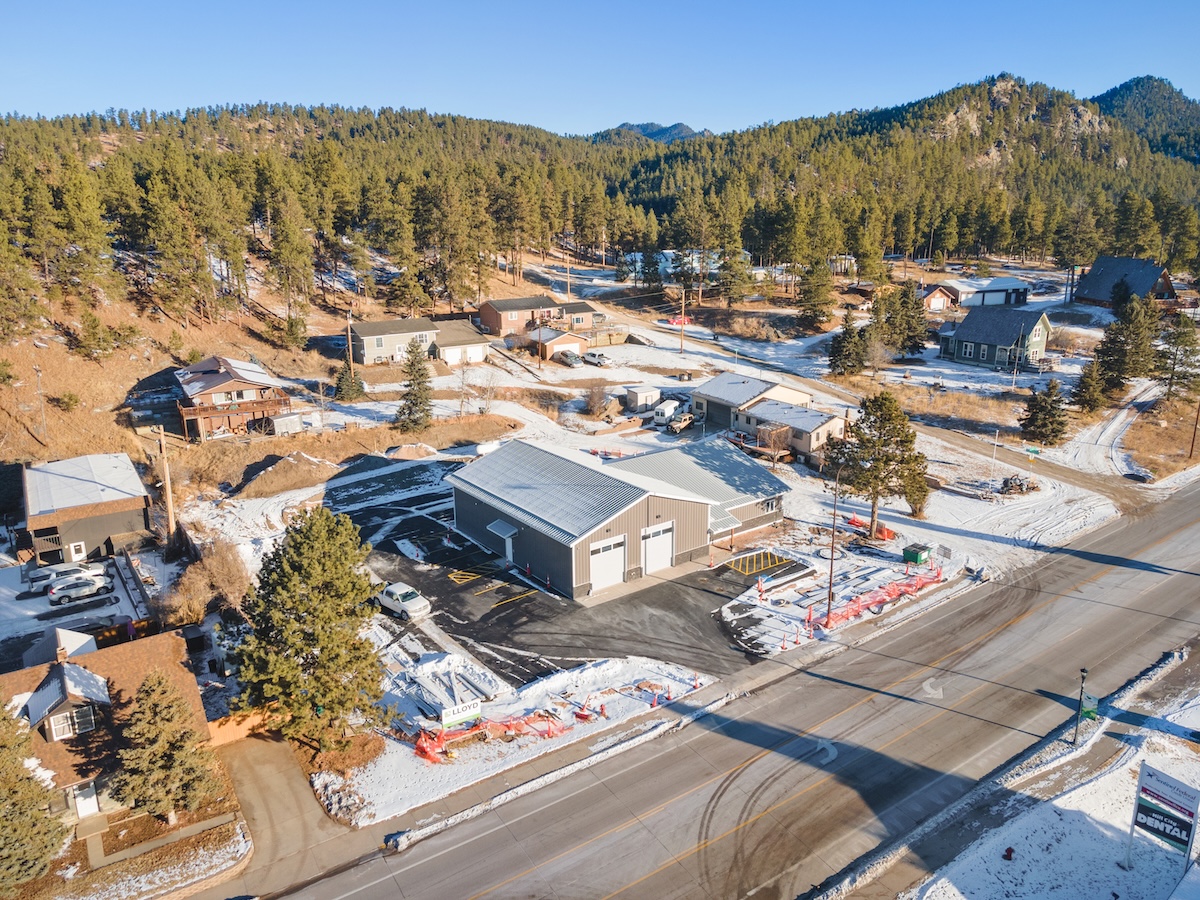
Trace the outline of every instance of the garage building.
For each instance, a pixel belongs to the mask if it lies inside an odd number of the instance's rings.
[[[560,593],[572,598],[585,596],[707,554],[714,537],[776,521],[785,484],[722,440],[697,443],[606,464],[577,452],[568,454],[513,440],[446,477],[454,489],[455,520],[458,530]]]

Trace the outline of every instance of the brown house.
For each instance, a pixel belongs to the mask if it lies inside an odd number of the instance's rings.
[[[176,371],[175,375],[186,397],[178,403],[185,438],[203,441],[211,438],[246,433],[253,423],[291,411],[290,399],[279,380],[271,376],[259,364],[215,356]]]
[[[556,318],[557,302],[549,296],[543,295],[532,297],[497,299],[485,301],[479,306],[479,317],[481,329],[488,334],[498,336],[525,332],[531,324],[544,319]]]
[[[23,471],[24,520],[17,525],[17,550],[22,562],[35,557],[39,565],[109,557],[122,546],[139,544],[150,532],[150,498],[129,457],[124,453],[90,455],[30,466]]]
[[[55,794],[50,810],[70,823],[121,808],[106,792],[107,782],[118,766],[118,736],[130,713],[137,690],[147,674],[155,668],[165,672],[193,710],[195,731],[204,738],[209,732],[195,677],[189,669],[185,642],[179,632],[170,632],[98,650],[67,661],[65,652],[60,654],[60,660],[0,675],[0,700],[14,716],[24,720],[30,728],[33,754],[42,773],[52,781]]]

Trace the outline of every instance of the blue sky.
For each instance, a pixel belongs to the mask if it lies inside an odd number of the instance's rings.
[[[11,1],[4,8],[5,38],[0,56],[0,111],[48,115],[115,108],[168,110],[260,100],[415,108],[537,125],[559,133],[586,134],[627,121],[681,122],[719,132],[853,108],[888,107],[1006,71],[1087,97],[1139,74],[1164,76],[1192,98],[1200,98],[1200,72],[1188,47],[1200,32],[1200,3],[1193,0],[1166,2],[924,2],[716,2],[486,3],[433,0],[426,2],[223,0],[208,3],[142,2],[32,4]]]

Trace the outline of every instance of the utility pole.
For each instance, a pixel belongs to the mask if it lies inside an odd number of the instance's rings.
[[[1084,687],[1088,671],[1086,668],[1080,668],[1080,674],[1081,682],[1075,727],[1072,740],[1072,745],[1076,744],[1082,716],[1082,709],[1084,697]]]
[[[163,472],[163,490],[167,520],[167,527],[168,543],[173,541],[176,527],[169,462],[166,445],[165,426],[159,425],[159,449]]]
[[[840,465],[835,476],[835,485],[830,547],[830,562],[827,601],[827,609],[824,628],[826,633],[830,632],[830,627],[833,599],[834,560],[836,549],[836,531],[837,507],[842,467]]]
[[[686,284],[681,289],[680,324],[680,354],[684,354],[685,350],[684,343],[686,316]]]
[[[48,435],[45,412],[45,406],[44,395],[42,389],[42,370],[40,366],[33,367],[37,377],[37,391],[39,399],[42,429],[42,438],[44,442],[48,441]]]

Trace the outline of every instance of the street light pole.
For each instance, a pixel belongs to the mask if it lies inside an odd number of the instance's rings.
[[[1080,668],[1080,687],[1076,721],[1072,741],[1072,745],[1076,744],[1082,716],[1082,708],[1084,696],[1084,687],[1088,671],[1086,668]]]
[[[827,598],[827,610],[825,620],[825,632],[829,631],[832,611],[833,597],[834,560],[836,548],[836,531],[837,507],[840,484],[840,476],[843,466],[839,466],[836,472],[830,547],[830,557],[829,578]]]

